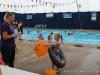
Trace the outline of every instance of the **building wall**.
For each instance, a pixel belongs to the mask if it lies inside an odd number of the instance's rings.
[[[33,15],[33,19],[30,20],[26,19],[26,16],[29,14],[19,14],[15,13],[15,17],[16,15],[15,20],[16,21],[22,20],[24,24],[24,27],[32,27],[32,28],[37,24],[47,24],[48,26],[48,28],[57,28],[72,29],[80,29],[80,26],[82,30],[83,29],[92,29],[99,30],[100,28],[100,12],[97,12],[97,20],[95,21],[91,21],[91,12],[80,12],[81,25],[80,24],[79,17],[79,13],[77,12],[72,12],[72,18],[65,18],[67,19],[63,18],[63,13],[54,13],[54,17],[52,18],[46,18],[46,13],[42,13],[32,14],[29,15]],[[3,22],[3,17],[5,13],[6,12],[0,12],[0,21]]]

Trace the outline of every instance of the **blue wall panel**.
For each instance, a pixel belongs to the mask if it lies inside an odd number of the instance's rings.
[[[70,28],[75,29],[79,29],[80,27],[79,14],[77,13],[73,13],[72,17],[73,17],[71,21],[72,25],[72,27]]]
[[[97,30],[95,29],[99,30],[100,28],[100,12],[97,12],[97,20],[95,21],[91,21],[91,12],[79,12],[79,13],[77,12],[73,13],[72,14],[72,18],[63,18],[63,13],[54,13],[54,17],[52,18],[46,18],[46,13],[31,14],[29,15],[33,15],[33,19],[26,19],[26,16],[30,14],[19,14],[15,13],[15,17],[16,15],[15,20],[15,21],[19,21],[22,20],[24,25],[24,27],[33,27],[37,24],[47,24],[48,26],[48,28],[57,28],[72,29],[80,29],[81,26],[81,29],[93,29]],[[3,19],[5,12],[1,12],[0,15],[0,21],[3,22]],[[79,14],[80,13],[81,24],[81,25],[80,27]]]
[[[54,16],[54,27],[57,28],[64,28],[64,26],[62,20],[62,14],[60,13],[55,13]]]
[[[88,12],[80,12],[81,25],[81,28],[84,29],[90,29],[90,13]]]
[[[97,22],[96,29],[99,30],[100,30],[100,12],[97,12]]]

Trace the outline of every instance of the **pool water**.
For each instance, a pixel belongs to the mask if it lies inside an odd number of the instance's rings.
[[[69,36],[67,34],[68,32],[72,32],[69,30],[68,29],[66,34],[65,31],[66,30],[37,30],[29,29],[25,29],[24,28],[22,37],[25,39],[32,39],[30,40],[34,39],[32,40],[38,40],[38,36],[40,32],[43,36],[46,41],[47,39],[49,34],[52,32],[54,33],[53,36],[54,34],[59,32],[61,35],[62,33],[63,39],[64,42],[74,43],[78,43],[89,44],[93,44],[100,45],[100,32],[91,32],[79,31],[75,31],[75,33],[73,35]],[[30,34],[28,34],[28,32],[29,30]],[[15,31],[16,32],[17,32],[16,28]],[[36,32],[39,31],[39,33]]]

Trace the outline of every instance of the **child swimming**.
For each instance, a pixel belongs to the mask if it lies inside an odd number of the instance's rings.
[[[72,35],[76,32],[74,31],[70,32],[68,32],[68,35]]]
[[[36,32],[39,33],[39,31]]]
[[[61,45],[60,38],[63,36],[61,34],[57,33],[56,33],[54,37],[55,41],[54,43],[46,43],[45,46],[53,46],[55,51],[55,54],[58,59],[60,59],[60,43]],[[54,63],[52,63],[52,68],[54,71]],[[57,68],[57,72],[60,72],[58,66]]]
[[[30,34],[30,32],[28,30],[28,34]]]

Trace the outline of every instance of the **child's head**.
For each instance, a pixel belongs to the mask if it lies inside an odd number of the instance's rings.
[[[39,31],[36,32],[39,33]]]
[[[22,24],[23,24],[23,21],[20,20],[19,23]]]
[[[68,35],[72,34],[70,33],[69,31]]]
[[[56,33],[54,37],[55,40],[59,40],[61,38],[61,34],[57,33]]]
[[[51,35],[53,35],[53,32],[51,32]]]

